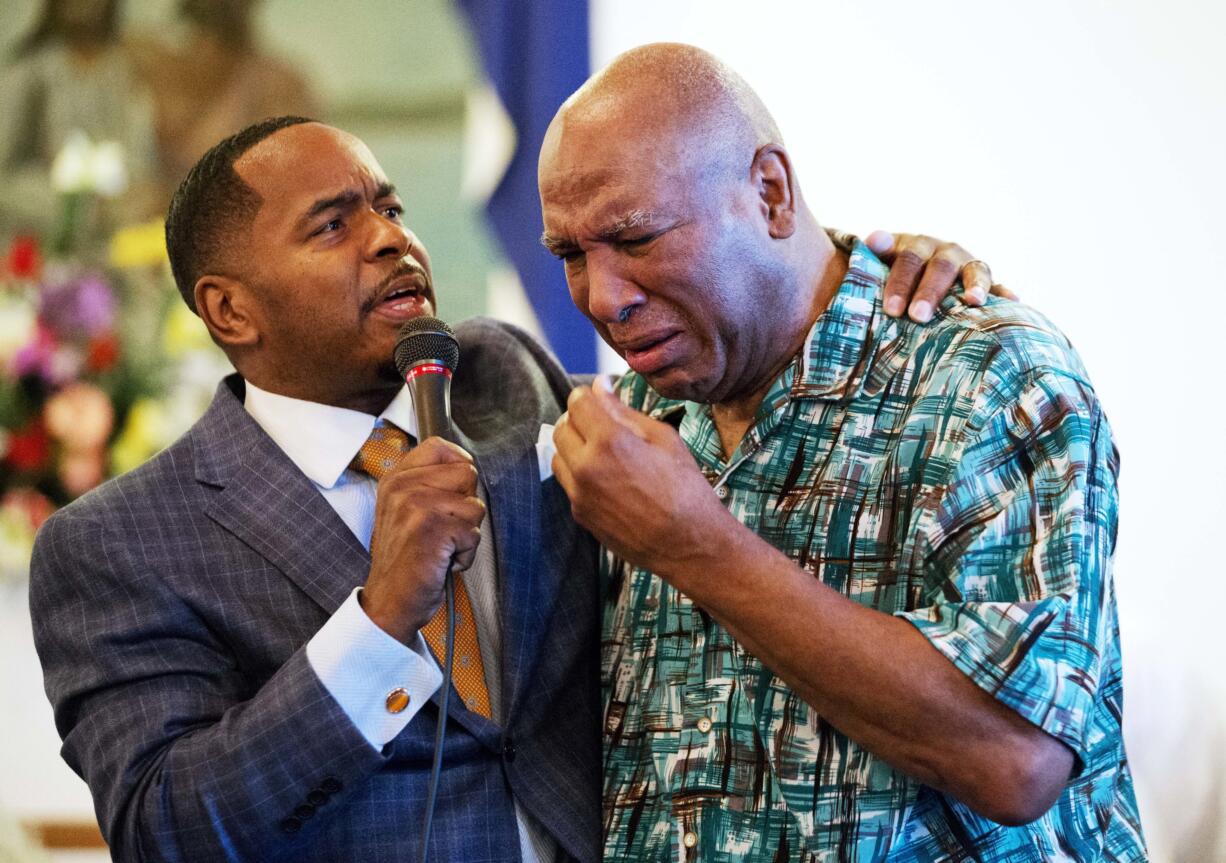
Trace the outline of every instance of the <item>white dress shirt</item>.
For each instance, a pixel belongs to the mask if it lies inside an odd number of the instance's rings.
[[[442,683],[442,673],[419,633],[413,646],[405,646],[371,621],[357,600],[361,589],[357,587],[306,645],[308,663],[351,721],[374,748],[381,749],[401,732]],[[318,490],[368,551],[374,520],[377,483],[371,476],[347,468],[377,423],[389,422],[416,438],[416,420],[408,388],[403,388],[378,418],[365,413],[292,398],[268,392],[246,382],[245,409]],[[495,719],[500,714],[500,623],[497,606],[496,565],[487,518],[478,552],[485,566],[475,565],[464,578],[478,627],[480,649]],[[555,858],[557,848],[553,838],[515,802],[523,863],[542,863]],[[409,705],[398,714],[387,711],[387,694],[398,687],[409,692]]]

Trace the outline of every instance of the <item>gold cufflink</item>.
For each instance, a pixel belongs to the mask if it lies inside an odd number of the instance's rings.
[[[410,696],[406,689],[402,687],[398,687],[389,692],[386,697],[385,706],[389,713],[397,714],[406,709],[410,702]]]

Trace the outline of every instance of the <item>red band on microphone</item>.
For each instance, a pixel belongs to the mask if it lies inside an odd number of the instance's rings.
[[[452,378],[452,372],[447,366],[437,363],[422,363],[411,368],[406,372],[405,377],[406,383],[423,374],[443,374],[448,378]]]

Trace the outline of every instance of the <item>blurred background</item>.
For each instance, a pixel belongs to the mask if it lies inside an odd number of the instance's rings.
[[[25,572],[34,531],[51,510],[171,443],[202,412],[227,365],[175,292],[165,263],[160,220],[173,187],[206,147],[250,122],[272,114],[306,112],[363,137],[405,196],[408,222],[431,252],[443,318],[493,313],[545,337],[573,372],[617,367],[570,307],[560,269],[536,244],[535,154],[544,126],[565,95],[618,52],[646,41],[679,40],[707,47],[743,73],[775,113],[819,221],[864,235],[875,228],[918,231],[957,241],[992,265],[995,276],[1054,319],[1079,347],[1108,411],[1122,455],[1122,519],[1116,566],[1126,673],[1126,736],[1153,861],[1226,861],[1226,669],[1223,662],[1226,567],[1214,539],[1226,513],[1222,456],[1223,384],[1217,347],[1226,264],[1226,62],[1218,45],[1226,29],[1226,7],[1180,0],[1165,3],[1037,0],[1026,4],[881,1],[871,4],[713,0],[372,0],[4,0],[0,28],[0,700],[0,860],[103,860],[86,786],[63,764],[31,642]]]

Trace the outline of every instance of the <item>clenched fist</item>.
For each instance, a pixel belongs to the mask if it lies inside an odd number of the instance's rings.
[[[743,528],[721,504],[682,439],[671,426],[641,414],[622,404],[601,377],[591,387],[575,387],[569,399],[567,413],[553,433],[557,452],[553,462],[554,472],[570,500],[574,519],[619,556],[669,580],[680,567],[691,565],[712,551],[714,536],[725,537]]]
[[[472,564],[480,539],[480,526],[485,515],[485,506],[477,496],[477,471],[471,456],[461,448],[439,438],[428,438],[408,453],[395,468],[379,481],[371,546],[371,570],[360,600],[363,608],[373,622],[401,642],[408,644],[442,604],[445,577],[454,557],[454,569],[465,570]]]

